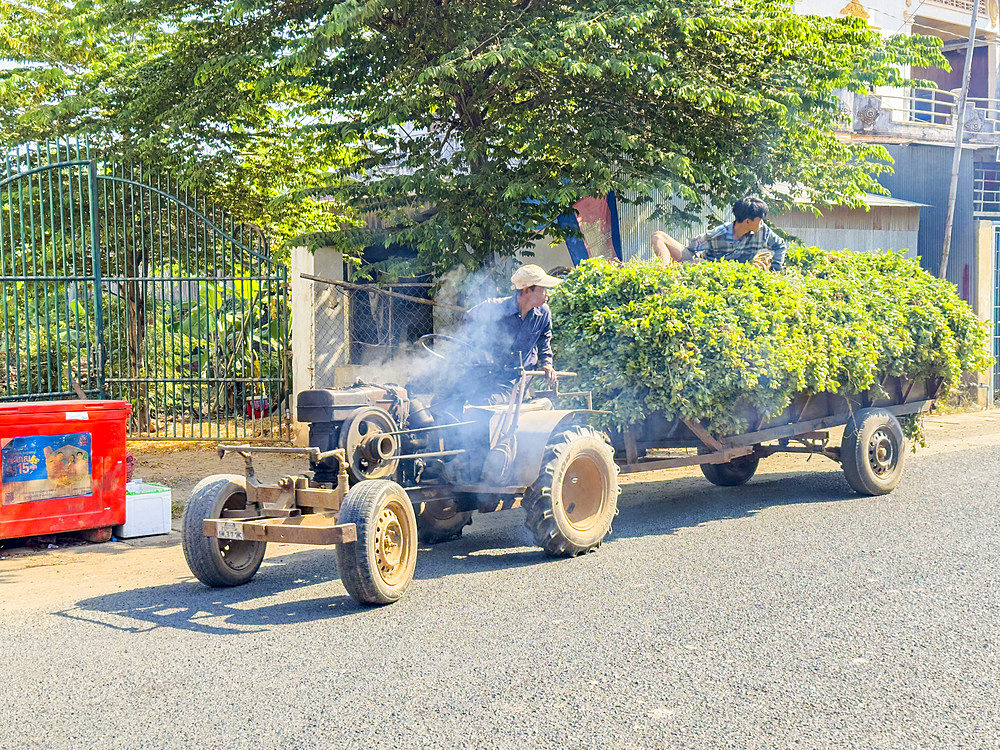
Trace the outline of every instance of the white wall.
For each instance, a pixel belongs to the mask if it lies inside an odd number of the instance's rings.
[[[869,16],[868,21],[871,26],[879,29],[888,34],[905,33],[909,30],[904,25],[907,18],[904,14],[911,10],[904,0],[859,0],[858,4]],[[849,5],[852,0],[796,0],[794,6],[797,13],[830,17],[842,17],[849,14],[843,12]],[[926,7],[929,3],[921,3],[921,15],[930,12]]]

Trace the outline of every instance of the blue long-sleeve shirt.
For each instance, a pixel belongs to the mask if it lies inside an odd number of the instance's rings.
[[[516,296],[490,299],[470,309],[466,315],[468,337],[492,354],[496,365],[512,369],[522,365],[529,370],[537,364],[543,366],[552,365],[553,355],[551,346],[552,322],[551,312],[547,304],[531,309],[522,320]]]

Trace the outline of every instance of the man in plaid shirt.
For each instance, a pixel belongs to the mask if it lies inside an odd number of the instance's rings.
[[[654,253],[665,263],[690,261],[699,262],[706,260],[732,260],[754,264],[773,271],[780,271],[783,265],[787,244],[762,221],[767,214],[767,206],[760,198],[748,196],[737,201],[733,206],[734,221],[717,227],[691,240],[686,248],[663,231],[653,232],[652,241]]]

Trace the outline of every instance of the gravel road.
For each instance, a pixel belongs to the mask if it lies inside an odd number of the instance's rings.
[[[210,591],[188,577],[175,534],[152,546],[103,545],[62,565],[0,562],[0,746],[13,748],[366,747],[433,748],[1000,748],[1000,497],[1000,435],[981,429],[974,439],[960,426],[940,429],[935,448],[910,455],[901,487],[885,498],[853,496],[835,464],[818,459],[769,464],[745,488],[721,489],[693,476],[626,484],[613,536],[596,554],[572,560],[549,561],[531,545],[519,511],[478,517],[463,539],[420,551],[415,580],[405,599],[388,608],[360,608],[343,592],[331,550],[275,547],[249,586]],[[119,566],[119,576],[88,577],[88,558]],[[41,589],[77,581],[64,595]]]

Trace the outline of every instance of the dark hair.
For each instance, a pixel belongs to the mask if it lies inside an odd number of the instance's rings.
[[[733,213],[737,222],[741,222],[748,219],[765,218],[768,212],[766,204],[759,198],[755,196],[746,196],[735,202],[733,206]]]

